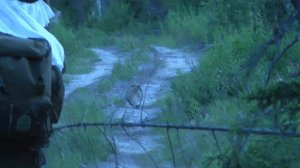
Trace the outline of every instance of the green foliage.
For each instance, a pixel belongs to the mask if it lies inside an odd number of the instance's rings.
[[[126,2],[122,1],[111,1],[111,2],[108,9],[103,12],[103,16],[100,17],[98,22],[96,24],[97,27],[105,32],[113,32],[118,31],[129,25],[133,18],[133,15],[129,9],[129,5]]]
[[[118,79],[125,80],[130,78],[135,74],[137,69],[132,65],[134,64],[129,63],[123,64],[119,62],[115,64],[113,70],[112,69],[112,74]]]
[[[131,78],[138,73],[139,67],[141,64],[146,62],[149,61],[149,57],[143,53],[139,53],[138,51],[138,53],[132,56],[132,58],[125,60],[124,63],[119,62],[114,65],[112,72],[112,76],[116,79],[123,80],[127,80]]]
[[[276,87],[265,86],[265,81],[272,56],[277,50],[273,48],[269,48],[265,56],[249,76],[245,74],[245,63],[263,41],[270,37],[271,30],[281,19],[285,17],[287,12],[282,0],[274,2],[269,0],[259,1],[225,1],[221,0],[215,1],[211,0],[204,3],[198,9],[190,8],[186,11],[177,12],[174,10],[169,13],[166,22],[162,27],[166,30],[174,30],[163,33],[171,34],[178,42],[187,37],[184,25],[198,25],[189,27],[198,31],[198,39],[211,43],[199,61],[199,65],[192,73],[179,75],[173,82],[172,87],[173,93],[160,103],[164,112],[163,116],[170,122],[180,123],[187,122],[214,126],[223,124],[237,130],[242,127],[269,126],[274,126],[274,118],[279,118],[280,129],[296,131],[299,123],[299,97],[290,97],[298,93],[299,89],[295,83],[277,83],[278,80],[286,80],[290,74],[297,72],[299,60],[297,52],[299,48],[298,44],[289,50],[279,64],[271,81]],[[220,141],[223,155],[211,148],[200,157],[195,155],[190,159],[209,167],[295,167],[299,162],[299,158],[294,156],[299,152],[290,153],[293,148],[299,148],[297,141],[290,139],[261,137],[242,135],[237,131],[230,135],[223,135]],[[194,141],[200,142],[199,146],[193,145],[193,149],[186,149],[190,152],[203,151],[198,147],[204,144],[204,137],[192,137]],[[291,41],[294,36],[292,32],[283,40],[283,46]],[[255,101],[249,102],[244,98],[254,93]],[[196,21],[199,13],[204,24],[200,26]],[[187,22],[186,16],[195,16],[189,18],[194,18]],[[269,113],[270,106],[272,111],[280,117]],[[270,150],[274,151],[274,155],[270,156]],[[183,34],[180,39],[177,34]],[[206,145],[216,145],[211,143]],[[229,141],[225,141],[227,137]]]
[[[257,92],[253,94],[248,96],[248,99],[257,101],[259,108],[263,110],[268,109],[270,111],[264,120],[271,120],[271,127],[279,127],[280,129],[285,131],[288,130],[296,131],[300,120],[300,113],[299,115],[300,107],[300,94],[299,89],[300,91],[300,86],[299,82],[295,81],[285,82],[277,82],[276,84],[265,89],[261,89]]]
[[[164,4],[163,0],[150,0],[146,1],[134,0],[126,0],[130,7],[130,11],[132,11],[134,19],[139,22],[146,23],[152,23],[157,22],[163,20],[167,13],[167,9],[165,3]]]
[[[49,167],[58,168],[80,167],[84,165],[88,165],[90,166],[100,161],[105,159],[111,152],[105,138],[99,130],[103,128],[91,128],[87,129],[83,128],[75,129],[64,130],[60,132],[55,132],[51,138],[51,143],[49,148],[47,151],[47,162]],[[104,120],[105,116],[101,109],[102,101],[98,98],[96,94],[91,94],[92,91],[84,89],[86,90],[80,90],[80,94],[81,96],[71,100],[64,106],[59,124],[59,125],[66,124],[70,124],[80,122],[99,122]]]
[[[76,30],[74,31],[77,39],[79,39],[83,42],[85,46],[93,47],[106,46],[113,45],[115,41],[113,36],[111,36],[104,32],[103,30],[93,27],[81,26],[83,27],[80,27]]]
[[[180,98],[185,106],[185,111],[190,111],[190,104],[191,100],[195,100],[201,104],[198,105],[209,105],[213,100],[229,97],[227,96],[234,97],[247,91],[257,87],[263,84],[263,80],[259,80],[258,76],[264,75],[259,71],[253,74],[256,78],[256,79],[252,81],[253,77],[248,80],[243,77],[244,75],[241,65],[246,61],[249,54],[256,45],[256,41],[254,37],[254,33],[248,30],[248,28],[244,28],[243,31],[235,32],[227,35],[225,39],[216,34],[215,42],[202,57],[199,62],[199,68],[190,74],[184,74],[177,77],[173,83],[172,87],[177,97]],[[264,79],[261,76],[260,79]]]
[[[62,18],[64,23],[69,26],[78,28],[81,25],[83,25],[88,22],[95,21],[96,17],[97,17],[98,13],[96,2],[96,0],[86,0],[82,1],[66,0],[52,0],[51,2],[51,6],[56,9],[62,12]]]
[[[274,71],[273,72],[272,78],[278,80],[288,80],[292,77],[296,75],[296,77],[298,72],[299,74],[299,67],[300,61],[299,54],[298,54],[300,51],[300,44],[298,43],[297,43],[293,46],[292,46],[278,63],[275,67]],[[289,43],[295,38],[296,34],[294,33],[289,33],[283,40],[283,45],[281,46],[285,46]]]
[[[221,0],[215,1],[211,0],[205,6],[206,10],[210,9],[210,16],[212,19],[212,23],[211,21],[212,26],[226,26],[224,27],[231,25],[237,26],[237,28],[250,23],[252,19],[251,15],[252,13],[251,8],[254,2],[250,1],[238,0],[228,2],[227,0]]]
[[[287,14],[289,11],[288,12],[288,7],[286,6],[286,2],[283,0],[279,0],[275,1],[271,0],[265,0],[263,1],[256,1],[253,5],[255,9],[255,12],[257,12],[256,17],[262,19],[265,24],[271,27],[277,26]]]
[[[143,45],[140,39],[139,40],[136,36],[128,34],[125,34],[120,37],[116,37],[115,40],[115,44],[118,48],[120,50],[124,52],[129,51],[133,51],[138,48],[143,47],[142,45]]]
[[[90,65],[96,61],[98,59],[95,53],[94,54],[91,50],[87,49],[87,45],[80,40],[70,28],[66,27],[63,23],[58,23],[60,24],[52,24],[50,30],[51,28],[51,34],[52,32],[59,41],[60,41],[64,48],[67,68],[67,73],[82,73],[89,72],[91,67]],[[84,66],[78,66],[80,65],[86,65]]]
[[[289,168],[296,167],[300,164],[299,151],[299,147],[300,145],[298,139],[294,138],[274,137],[253,137],[249,143],[249,144],[245,151],[245,155],[241,159],[241,163],[242,167],[257,168]]]
[[[162,25],[163,33],[164,33],[172,35],[175,40],[181,42],[191,42],[195,43],[203,41],[207,39],[206,37],[208,25],[209,18],[208,18],[206,13],[204,12],[199,12],[191,8],[187,8],[189,9],[182,10],[178,10],[170,11],[165,21]]]
[[[245,25],[248,26],[251,31],[259,29],[261,23],[265,23],[265,27],[275,27],[280,20],[285,17],[288,12],[284,5],[284,1],[282,0],[274,2],[273,0],[254,1],[235,0],[237,1],[220,0],[187,1],[176,0],[177,3],[167,4],[170,8],[165,22],[162,22],[162,30],[167,34],[171,34],[174,40],[181,42],[190,42],[199,43],[199,41],[210,42],[214,41],[214,37],[213,33],[222,30],[227,32],[228,31],[243,29]]]

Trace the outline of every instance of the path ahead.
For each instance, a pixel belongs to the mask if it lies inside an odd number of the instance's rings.
[[[171,49],[163,47],[153,47],[152,54],[154,62],[152,62],[153,66],[146,71],[135,79],[146,77],[149,80],[142,80],[148,82],[142,83],[135,82],[141,85],[145,95],[143,107],[139,109],[134,109],[127,104],[120,107],[107,108],[106,110],[111,121],[122,121],[131,123],[150,122],[159,116],[157,115],[161,112],[159,108],[155,107],[154,103],[158,100],[164,97],[165,93],[170,89],[171,80],[176,76],[179,71],[183,73],[190,72],[193,58],[190,54],[178,49]],[[162,153],[163,147],[162,140],[166,136],[156,134],[152,129],[146,128],[129,128],[126,133],[123,129],[114,130],[110,137],[113,137],[116,144],[117,151],[118,167],[125,168],[133,168],[172,167],[172,163],[162,163],[159,158]],[[116,160],[113,154],[106,162],[102,162],[93,167],[101,167],[116,168]],[[119,92],[122,88],[114,89]],[[120,93],[115,95],[123,96]],[[124,84],[119,86],[124,88]],[[102,58],[103,62],[107,61]],[[154,160],[154,164],[152,160]]]
[[[82,74],[74,75],[66,74],[65,76],[71,79],[71,82],[66,85],[65,95],[66,99],[71,93],[80,88],[82,88],[94,83],[102,76],[108,75],[111,73],[113,66],[116,62],[117,61],[117,57],[113,53],[113,51],[106,50],[100,49],[93,49],[94,52],[99,56],[100,60],[104,60],[96,63],[93,71],[87,74]],[[85,66],[83,65],[77,65],[80,66]]]

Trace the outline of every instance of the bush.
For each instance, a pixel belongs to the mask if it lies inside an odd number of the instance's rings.
[[[51,143],[49,148],[46,153],[48,165],[48,167],[54,168],[58,168],[81,167],[85,165],[90,166],[94,166],[98,164],[101,160],[105,160],[110,154],[111,150],[108,143],[100,130],[104,131],[102,127],[88,128],[81,128],[73,129],[67,129],[60,131],[54,132],[51,138]],[[102,110],[102,102],[103,100],[99,98],[97,94],[90,94],[96,92],[92,89],[81,89],[79,93],[81,97],[73,96],[64,107],[62,113],[60,120],[58,125],[62,125],[83,122],[100,122],[105,120],[105,116]]]
[[[205,12],[197,11],[191,8],[181,11],[170,11],[162,25],[163,33],[170,34],[172,35],[175,40],[181,42],[181,43],[186,42],[193,42],[191,43],[200,42],[205,40],[208,38],[206,37],[207,31],[209,18],[207,16]]]
[[[60,41],[64,48],[65,52],[65,56],[67,68],[67,73],[82,73],[87,72],[91,70],[91,66],[88,65],[90,65],[98,59],[96,55],[92,51],[87,48],[87,45],[82,42],[75,34],[70,28],[66,27],[63,23],[58,23],[60,24],[52,24],[50,28],[55,37]],[[78,66],[80,65],[86,65],[84,66]],[[84,62],[85,64],[82,63]]]
[[[133,21],[133,15],[131,11],[129,9],[129,4],[128,4],[125,2],[111,1],[109,8],[103,12],[103,14],[96,23],[90,23],[92,24],[96,24],[95,26],[99,29],[104,31],[105,32],[114,32],[118,31],[122,29],[128,25]]]
[[[248,28],[244,28],[243,31],[237,31],[227,35],[225,39],[217,33],[215,35],[215,42],[202,57],[199,62],[199,68],[195,71],[193,73],[181,75],[174,81],[172,87],[174,92],[182,101],[186,108],[185,111],[190,111],[189,106],[191,100],[195,100],[201,104],[199,105],[208,105],[216,99],[220,99],[228,97],[234,97],[260,86],[263,85],[263,67],[262,65],[250,78],[246,79],[244,76],[244,71],[241,65],[245,63],[251,52],[256,46],[256,38],[253,32],[249,31]]]

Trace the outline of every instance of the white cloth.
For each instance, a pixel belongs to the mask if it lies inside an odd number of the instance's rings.
[[[17,0],[0,0],[0,32],[6,33],[15,36],[25,38],[44,38],[50,43],[52,54],[52,64],[57,66],[61,71],[63,67],[64,57],[64,50],[62,46],[56,38],[44,28],[44,26],[39,23],[32,17],[23,8]]]
[[[18,1],[17,2],[20,6],[26,13],[32,17],[39,23],[43,26],[46,27],[49,23],[51,18],[55,16],[54,12],[52,10],[48,5],[48,4],[43,1],[43,0],[38,0],[37,2],[33,3],[29,3]]]

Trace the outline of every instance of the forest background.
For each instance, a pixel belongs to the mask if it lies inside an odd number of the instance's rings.
[[[187,47],[191,50],[199,50],[203,51],[199,58],[199,62],[193,69],[191,73],[179,75],[173,82],[172,91],[167,98],[159,102],[162,108],[168,115],[170,122],[180,124],[186,121],[200,122],[204,125],[209,126],[224,125],[232,128],[233,132],[218,135],[220,144],[217,150],[214,143],[202,136],[194,136],[195,146],[185,149],[191,153],[182,164],[187,165],[193,161],[205,167],[256,167],[269,168],[297,167],[300,163],[300,146],[299,139],[288,136],[255,136],[242,133],[240,128],[267,128],[282,132],[289,132],[296,135],[300,122],[299,107],[300,83],[299,79],[300,73],[300,45],[297,43],[299,39],[299,1],[279,0],[187,0],[103,0],[101,10],[96,0],[75,1],[69,0],[52,0],[51,5],[57,10],[61,12],[61,17],[58,23],[52,24],[51,30],[63,44],[66,50],[68,73],[87,72],[90,68],[78,66],[83,60],[91,65],[96,57],[87,48],[113,45],[124,51],[134,50],[137,46],[148,50],[151,44],[162,45],[170,47]],[[192,153],[205,150],[196,156]],[[204,116],[209,116],[204,121]]]

